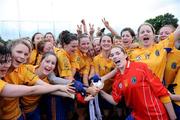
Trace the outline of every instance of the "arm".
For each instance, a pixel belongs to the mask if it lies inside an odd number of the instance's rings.
[[[105,75],[101,77],[101,81],[104,82],[109,79],[113,77],[114,77],[115,73],[116,75],[117,69],[116,67],[115,69]]]
[[[149,82],[149,84],[152,90],[155,94],[158,98],[159,96],[159,98],[164,105],[166,109],[171,120],[175,120],[176,118],[176,117],[173,106],[172,107],[172,103],[170,99],[169,94],[167,90],[162,84],[160,81],[160,79],[154,74],[153,74],[151,70],[147,68],[147,65],[143,64],[145,65],[144,67],[146,68],[144,68],[147,82]]]
[[[59,92],[63,92],[68,94],[74,93],[74,89],[73,91],[74,87],[71,86],[71,84],[65,85],[51,85],[41,80],[38,80],[36,83],[36,85],[44,85],[52,87],[56,86],[54,87],[58,86],[58,89],[56,89],[61,91],[53,92],[50,94],[57,95],[61,95],[59,96],[63,95]],[[46,89],[47,89],[47,88],[46,87]],[[72,93],[70,93],[70,92],[71,92]]]
[[[174,37],[175,41],[180,41],[180,25],[179,25],[174,32]]]
[[[111,32],[112,35],[117,35],[118,37],[118,33],[110,26],[108,21],[104,18],[103,17],[102,21],[107,29]]]
[[[180,101],[180,95],[171,94],[170,92],[170,96],[171,100],[178,101]]]
[[[60,86],[54,86],[52,87],[48,85],[40,85],[32,86],[18,85],[10,84],[6,84],[4,88],[1,93],[1,96],[10,97],[16,97],[29,95],[42,94],[48,93],[51,92],[58,90]]]
[[[72,80],[60,78],[61,77],[56,77],[54,73],[52,73],[48,75],[48,79],[49,79],[51,83],[56,84],[61,84],[66,85],[72,82]]]
[[[164,105],[167,111],[170,118],[170,120],[176,120],[177,118],[175,113],[174,110],[173,106],[171,102],[167,103],[164,104]]]
[[[88,35],[87,27],[84,19],[82,19],[81,22],[83,26],[84,33],[87,33]]]
[[[112,96],[108,94],[102,90],[100,92],[101,96],[105,99],[110,103],[114,105],[115,105],[119,104],[115,102]]]
[[[93,24],[89,24],[89,28],[90,30],[89,31],[91,43],[93,40],[93,35],[95,30],[94,29],[94,25]]]

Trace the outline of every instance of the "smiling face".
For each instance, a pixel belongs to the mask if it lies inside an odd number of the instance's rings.
[[[45,56],[42,61],[40,65],[40,70],[43,74],[47,76],[48,75],[53,72],[53,71],[55,68],[57,60],[56,56],[53,54],[45,54]]]
[[[19,43],[20,44],[15,44],[17,45],[13,46],[11,50],[12,54],[12,63],[13,67],[17,68],[20,64],[25,63],[26,63],[30,53],[28,52],[30,52],[29,49],[25,44]]]
[[[126,65],[127,59],[127,55],[124,51],[123,53],[123,49],[119,47],[115,47],[111,49],[110,58],[110,59],[114,60],[113,61],[119,69],[124,69]]]
[[[154,40],[155,36],[153,31],[151,27],[149,25],[145,24],[141,26],[140,27],[138,33],[139,40],[142,42],[144,47],[147,48],[153,45],[154,44]]]
[[[112,44],[112,39],[108,36],[103,36],[100,42],[100,43],[102,50],[107,51],[109,51],[111,49],[113,42]]]
[[[165,26],[161,28],[159,32],[160,38],[160,40],[163,40],[167,38],[173,31],[173,29],[169,26]]]
[[[65,44],[64,47],[64,48],[68,53],[69,54],[74,54],[78,47],[78,41],[76,40],[72,40],[69,44]]]
[[[7,73],[11,65],[12,61],[10,53],[5,55],[0,54],[0,78],[4,77]]]
[[[87,53],[88,52],[90,45],[90,39],[87,37],[82,37],[81,39],[80,37],[79,44],[79,49],[82,51],[80,52]]]

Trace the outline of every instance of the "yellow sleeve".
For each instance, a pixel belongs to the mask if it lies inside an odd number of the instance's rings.
[[[6,83],[4,81],[0,80],[0,93],[2,91],[5,86]]]
[[[162,96],[164,97],[160,97],[161,102],[165,104],[166,103],[172,102],[171,101],[171,100],[169,96]]]
[[[172,33],[168,36],[169,37],[164,40],[159,42],[159,45],[162,45],[164,49],[165,48],[173,48],[174,46],[174,33]]]

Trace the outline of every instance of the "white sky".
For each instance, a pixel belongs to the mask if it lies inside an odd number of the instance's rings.
[[[42,22],[53,21],[58,22],[58,25],[55,27],[60,30],[67,29],[72,30],[72,32],[75,32],[77,24],[80,24],[80,20],[83,18],[85,19],[87,24],[92,22],[95,26],[95,28],[99,26],[103,27],[101,20],[104,17],[110,22],[111,26],[115,28],[119,33],[123,27],[132,27],[135,31],[139,25],[149,18],[153,18],[158,15],[164,14],[168,12],[174,15],[180,20],[180,0],[0,0],[0,22],[8,20],[9,21],[24,21],[28,22],[33,21],[37,22],[38,20],[41,25],[39,27],[47,26]],[[36,27],[31,24],[25,24],[21,30],[21,31],[36,28]],[[8,24],[9,26],[13,28],[12,24]]]

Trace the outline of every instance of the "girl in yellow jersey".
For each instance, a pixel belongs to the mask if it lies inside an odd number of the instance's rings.
[[[146,63],[148,66],[160,79],[162,81],[167,58],[166,59],[167,53],[164,48],[170,47],[171,49],[173,46],[174,40],[176,40],[180,38],[179,33],[180,35],[180,27],[177,28],[175,32],[170,35],[167,39],[162,41],[157,44],[154,43],[155,33],[155,31],[151,24],[145,23],[138,28],[138,37],[142,44],[142,47],[133,51],[130,57],[133,60]]]
[[[29,55],[30,49],[29,44],[21,40],[18,41],[14,41],[11,47],[12,57],[12,66],[11,66],[8,74],[4,77],[4,81],[5,81],[12,84],[18,84],[23,85],[21,84],[28,85],[33,85],[38,84],[43,85],[50,85],[46,83],[39,79],[39,77],[33,73],[31,71],[33,67],[26,67],[28,66],[21,64],[27,61]],[[19,105],[19,98],[3,98],[3,102],[2,113],[1,119],[22,119],[21,115],[21,111]],[[57,87],[62,87],[61,85]],[[60,89],[63,90],[63,89],[64,88]]]
[[[177,44],[178,44],[178,41],[175,41],[175,47],[172,48],[171,51],[167,51],[168,53],[167,57],[167,61],[165,70],[164,74],[164,78],[166,85],[171,93],[171,98],[173,101],[173,105],[176,113],[177,119],[180,119],[180,68],[180,50]],[[160,41],[165,40],[173,31],[174,33],[175,28],[171,25],[165,25],[159,30],[160,40]],[[173,86],[174,85],[176,86]]]
[[[113,61],[109,59],[110,51],[113,44],[113,40],[112,37],[108,36],[109,35],[105,35],[101,37],[100,41],[101,49],[102,49],[100,54],[94,57],[94,61],[93,59],[95,69],[95,73],[99,75],[99,76],[103,76],[111,71],[115,67]],[[100,106],[103,110],[105,120],[106,119],[107,119],[109,115],[110,117],[110,112],[113,108],[113,106],[109,103],[106,101],[102,99],[98,99],[100,100],[99,104],[100,102]],[[107,91],[105,92],[110,92],[112,88],[112,85],[113,81],[114,80],[110,79],[106,81],[105,81],[103,90]]]
[[[33,65],[37,65],[37,62],[36,64],[38,56],[37,46],[38,42],[42,41],[44,38],[43,39],[43,34],[39,32],[38,32],[36,33],[32,36],[32,38],[33,50],[32,51],[29,58],[28,63]]]

